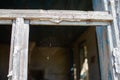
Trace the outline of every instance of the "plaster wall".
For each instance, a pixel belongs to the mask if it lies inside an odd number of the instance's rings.
[[[79,47],[80,45],[79,44],[84,41],[84,43],[87,47],[87,51],[88,55],[87,53],[88,60],[89,72],[89,80],[100,80],[99,67],[99,63],[98,59],[99,61],[98,56],[97,45],[96,36],[96,32],[95,27],[91,27],[87,29],[79,38],[75,43],[74,46],[73,50],[74,48],[74,62],[76,66],[77,70],[76,74],[77,72],[77,80],[78,80],[80,76],[79,75],[80,68],[79,65],[80,67],[79,58],[80,60],[79,55],[80,55],[79,52]]]

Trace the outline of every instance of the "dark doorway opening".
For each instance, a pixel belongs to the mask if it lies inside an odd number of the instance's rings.
[[[29,59],[29,75],[28,73],[29,78],[37,80],[53,80],[57,79],[61,80],[73,80],[77,79],[84,80],[100,80],[99,69],[98,57],[96,36],[95,27],[91,27],[73,26],[31,26],[30,29],[30,34]],[[94,72],[92,68],[94,68],[95,71]],[[39,76],[34,76],[35,74],[38,75]],[[96,76],[95,76],[92,74],[96,74]],[[82,44],[80,43],[84,43],[84,45]],[[35,73],[34,75],[33,73],[34,71]],[[84,48],[85,46],[86,48],[86,49]],[[87,68],[86,69],[86,70],[83,69]],[[86,61],[87,58],[87,63]],[[86,74],[87,73],[89,74]]]
[[[7,80],[8,71],[9,67],[9,62],[10,48],[10,43],[11,39],[10,41],[11,37],[11,26],[5,25],[0,25],[0,38],[1,36],[0,41],[0,80]]]
[[[92,29],[94,33],[94,34],[88,33],[86,32],[90,32],[88,27],[72,26],[31,26],[30,33],[30,37],[29,56],[29,64],[28,77],[31,77],[28,79],[43,80],[47,80],[64,79],[77,80],[81,78],[80,71],[81,73],[81,69],[80,66],[83,67],[80,64],[80,49],[79,49],[82,38],[80,41],[76,41],[81,37],[83,38],[82,36],[88,37],[90,38],[85,40],[89,40],[93,39],[89,34],[93,35],[95,40],[95,28],[96,27],[91,27],[90,30]],[[2,9],[48,9],[67,10],[85,10],[83,11],[93,10],[92,5],[92,0],[46,0],[1,0],[0,3],[1,4],[0,7]],[[92,52],[96,54],[94,55],[89,56],[88,64],[90,68],[89,69],[89,80],[100,80],[98,62],[98,58],[95,56],[99,53],[95,52]],[[0,30],[1,35],[0,42],[3,48],[3,46],[2,44],[11,46],[10,45],[10,39],[11,31],[11,27],[5,27],[0,26],[1,29]],[[4,63],[5,64],[5,68],[4,66],[5,71],[3,71],[5,73],[4,76],[2,72],[1,72],[0,77],[1,76],[0,80],[7,80],[8,66],[9,62],[9,52],[5,52],[2,54],[6,57],[1,56],[0,60],[2,64],[0,66],[2,66],[1,70],[2,71],[3,68]],[[91,71],[94,66],[96,69],[96,71]],[[98,77],[94,77],[94,72],[98,75]],[[6,49],[8,48],[6,46],[3,50],[1,47],[1,51]],[[96,51],[97,49],[92,48],[93,51]],[[97,47],[96,40],[94,43],[96,44],[95,46]],[[4,60],[4,59],[7,59],[6,63]],[[89,46],[92,45],[94,44],[90,44]],[[10,51],[8,50],[10,49],[8,46],[9,49],[6,51]],[[89,49],[88,52],[90,51]],[[8,54],[5,54],[6,53],[8,53]],[[51,57],[52,55],[52,59]]]

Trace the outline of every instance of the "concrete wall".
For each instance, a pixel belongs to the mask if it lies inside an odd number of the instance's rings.
[[[29,65],[29,69],[32,70],[40,70],[44,72],[44,79],[49,80],[57,80],[55,79],[60,80],[68,80],[69,78],[69,72],[70,66],[69,53],[67,48],[53,47],[52,48],[46,47],[35,47],[32,52],[31,57],[30,63]]]
[[[79,79],[79,44],[83,41],[85,41],[85,45],[87,46],[88,58],[89,72],[89,80],[100,80],[99,69],[98,65],[99,67],[98,60],[98,54],[97,49],[96,34],[95,27],[92,27],[88,29],[80,36],[80,38],[75,42],[74,47],[74,62],[76,66],[77,70],[77,80]]]

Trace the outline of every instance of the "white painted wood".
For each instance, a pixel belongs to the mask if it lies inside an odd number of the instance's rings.
[[[13,25],[13,20],[0,20],[0,25]]]
[[[54,22],[50,20],[31,20],[29,21],[30,25],[50,25],[63,26],[93,26],[104,25],[102,26],[108,25],[112,22],[110,21],[103,21],[105,22],[101,21],[64,21],[58,22]],[[12,24],[12,20],[0,20],[0,25],[11,25]]]
[[[119,64],[120,60],[119,57],[120,53],[120,40],[119,27],[119,19],[118,21],[119,17],[118,19],[119,15],[118,17],[119,9],[118,10],[119,6],[118,8],[119,5],[117,5],[119,2],[119,0],[110,0],[111,10],[113,17],[113,30],[114,38],[115,38],[113,42],[114,42],[113,55],[113,70],[114,80],[120,80],[120,74],[119,69],[120,65],[119,67],[120,63]]]
[[[11,55],[10,60],[11,58],[10,65],[10,70],[8,71],[12,71],[12,79],[8,79],[11,80],[27,80],[27,75],[28,59],[28,49],[29,33],[29,25],[28,23],[24,23],[24,19],[22,18],[17,18],[15,22],[14,21],[12,28],[13,26],[12,30],[12,34],[11,45]]]
[[[23,17],[25,19],[29,19],[30,21],[35,20],[46,21],[50,21],[54,23],[58,23],[57,24],[63,21],[76,22],[74,21],[79,22],[85,22],[83,21],[87,22],[85,21],[92,22],[96,21],[99,22],[108,22],[112,21],[113,18],[112,17],[107,11],[102,12],[98,11],[75,11],[65,10],[67,11],[61,10],[1,10],[0,8],[0,20],[8,20],[15,19],[17,17]]]
[[[119,37],[119,30],[118,26],[117,22],[118,24],[117,19],[117,12],[115,6],[115,0],[110,0],[111,10],[113,17],[113,25],[114,27],[113,28],[115,36],[115,37],[116,42],[115,40],[116,44],[115,44],[117,48],[119,45],[119,40],[120,42]]]
[[[105,5],[105,10],[107,10],[108,11],[109,9],[113,17],[113,21],[112,24],[107,26],[108,36],[109,40],[109,44],[110,58],[112,66],[111,71],[112,69],[113,75],[112,73],[113,77],[113,80],[119,80],[119,74],[120,76],[119,71],[119,66],[118,68],[119,64],[119,60],[118,57],[120,57],[115,55],[120,55],[118,53],[120,52],[116,51],[117,50],[115,49],[120,50],[118,49],[120,44],[119,41],[119,30],[118,25],[119,23],[117,19],[117,10],[116,12],[117,8],[116,10],[116,4],[114,3],[118,0],[108,0],[110,1],[110,5],[106,4],[105,3],[106,7]],[[103,0],[104,2],[107,0]]]
[[[8,80],[12,80],[13,72],[13,50],[14,46],[13,48],[14,41],[14,37],[15,29],[15,22],[13,22],[12,27],[11,42],[10,52],[9,63],[9,72],[7,78],[8,76]]]
[[[109,43],[108,45],[109,49],[109,56],[108,56],[110,61],[109,65],[111,66],[109,66],[111,71],[110,70],[111,74],[111,79],[116,80],[117,80],[119,79],[115,79],[114,73],[115,74],[114,72],[113,65],[114,64],[112,52],[113,52],[114,45],[113,47],[114,42],[113,44],[114,40],[113,42],[113,32],[112,34],[113,30],[113,27],[115,27],[111,24],[109,25],[107,25],[107,32]],[[106,11],[110,11],[111,13],[110,7],[111,9],[111,5],[107,5],[109,4],[109,1],[107,0],[103,0],[104,4],[104,10]]]
[[[24,21],[22,17],[23,24],[23,28],[22,26],[20,27],[24,29],[22,29],[22,33],[20,34],[23,34],[23,38],[22,36],[21,38],[23,42],[22,41],[23,45],[22,43],[22,48],[20,56],[20,74],[19,78],[20,76],[19,80],[27,80],[27,76],[28,66],[28,50],[29,36],[29,23],[24,23]],[[21,22],[20,24],[22,24]]]
[[[65,26],[91,26],[102,25],[106,26],[104,25],[108,25],[112,22],[104,22],[98,21],[100,22],[96,21],[79,21],[81,22],[77,21],[79,22],[75,21],[62,21],[58,23],[57,23],[50,21],[42,21],[38,20],[34,20],[29,22],[31,23],[29,24],[34,25],[52,25]]]

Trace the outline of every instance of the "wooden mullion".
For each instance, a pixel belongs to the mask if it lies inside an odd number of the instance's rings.
[[[13,71],[12,72],[13,68],[13,51],[14,39],[15,27],[15,22],[13,22],[12,27],[11,42],[10,52],[9,63],[9,67],[8,80],[12,80],[12,77],[13,73],[12,75]]]
[[[8,78],[9,76],[9,80],[27,80],[27,73],[28,57],[28,49],[29,33],[29,24],[24,22],[24,19],[22,18],[17,18],[15,22],[13,24],[12,29],[12,33],[11,46],[11,50],[10,63],[10,67],[9,71],[12,72],[11,78],[12,77],[11,79],[9,75]]]

